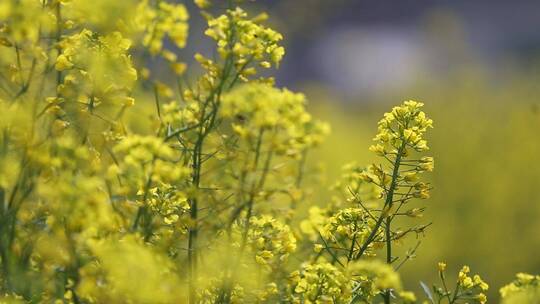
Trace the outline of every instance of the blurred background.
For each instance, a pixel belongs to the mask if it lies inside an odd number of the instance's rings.
[[[423,222],[433,222],[417,252],[418,258],[403,268],[406,287],[419,292],[419,281],[431,282],[437,280],[436,263],[446,260],[453,274],[464,264],[470,265],[474,273],[481,273],[491,285],[489,296],[497,303],[499,287],[512,280],[515,272],[540,273],[540,1],[478,1],[456,0],[451,1],[325,0],[261,0],[247,6],[255,12],[264,10],[270,13],[270,23],[284,34],[287,54],[277,73],[277,81],[280,86],[307,93],[312,113],[332,124],[332,135],[316,153],[310,156],[312,163],[320,163],[325,170],[327,185],[339,176],[342,165],[351,161],[368,164],[376,160],[367,150],[376,129],[376,123],[382,114],[406,98],[426,102],[426,111],[436,124],[429,135],[431,152],[436,161],[436,168],[431,177],[434,188],[431,199],[426,202],[428,210]],[[211,42],[200,38],[196,33],[205,25],[201,17],[194,15],[192,19],[191,47],[185,50],[186,55],[211,46]],[[328,199],[328,191],[316,196],[313,203],[323,205]],[[412,239],[400,248],[404,252],[417,241]]]

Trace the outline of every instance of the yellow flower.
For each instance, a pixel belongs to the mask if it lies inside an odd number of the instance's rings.
[[[479,275],[474,275],[473,278],[474,284],[478,286],[479,286],[482,291],[487,291],[489,289],[489,285],[485,282],[483,281]]]
[[[261,15],[263,18],[257,18],[248,19],[247,13],[238,7],[236,9],[227,11],[228,13],[208,20],[208,28],[205,32],[205,34],[215,40],[218,46],[218,54],[223,58],[233,55],[235,65],[244,70],[251,61],[259,61],[261,66],[267,68],[271,66],[270,62],[277,66],[285,53],[285,49],[278,44],[283,39],[282,35],[271,29],[260,24],[264,20],[264,15]]]
[[[163,39],[167,36],[171,39],[178,48],[184,48],[187,40],[188,32],[188,23],[189,15],[186,7],[182,4],[175,4],[164,1],[159,1],[157,7],[150,4],[148,0],[142,0],[137,7],[137,13],[134,19],[138,28],[145,33],[143,39],[143,45],[149,49],[150,53],[154,55],[159,53],[162,49],[163,45]]]
[[[135,100],[134,98],[125,96],[125,97],[122,98],[122,104],[125,106],[130,107],[134,105],[135,104]]]
[[[71,68],[74,66],[72,62],[69,61],[66,55],[62,54],[58,56],[55,64],[55,68],[59,71],[63,71]]]
[[[250,143],[252,139],[257,139],[261,132],[279,132],[272,136],[276,154],[296,158],[306,149],[314,146],[321,142],[324,137],[329,131],[325,124],[314,120],[308,115],[305,107],[306,101],[304,94],[295,93],[285,89],[279,89],[263,83],[253,83],[239,86],[222,97],[221,112],[224,117],[231,119],[232,128],[240,137]]]
[[[475,299],[482,304],[486,303],[487,302],[487,298],[485,294],[483,293],[481,293],[477,295],[476,294]]]
[[[444,262],[439,262],[438,264],[438,268],[440,272],[444,272],[446,270],[447,264]]]
[[[201,9],[206,9],[210,7],[211,6],[211,2],[208,0],[194,0],[194,3]]]
[[[380,144],[376,144],[369,147],[369,150],[372,152],[376,153],[376,154],[381,156],[385,155],[385,150],[384,146]]]
[[[414,293],[409,291],[403,291],[399,293],[399,296],[407,303],[412,303],[416,302],[416,297]]]
[[[175,62],[177,63],[172,63],[171,66],[176,75],[183,75],[185,72],[187,68],[186,64],[185,63]]]
[[[469,277],[465,277],[462,281],[462,283],[461,281],[463,287],[467,289],[473,287],[474,285],[474,284],[471,278]]]
[[[535,279],[535,276],[529,274],[523,273],[517,273],[516,276],[517,280],[522,284],[528,284]]]

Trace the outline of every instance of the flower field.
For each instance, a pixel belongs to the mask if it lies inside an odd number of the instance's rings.
[[[366,106],[342,108],[318,86],[301,92],[280,83],[275,78],[287,55],[287,35],[275,29],[272,15],[258,10],[253,1],[213,0],[176,1],[156,0],[0,0],[0,303],[184,303],[188,304],[233,303],[349,304],[356,303],[540,303],[539,229],[540,173],[538,164],[540,119],[533,96],[539,93],[534,75],[522,75],[493,88],[481,73],[457,74],[443,83],[422,83],[394,95],[393,91]],[[511,98],[532,103],[509,104]],[[204,20],[201,28],[193,20]]]

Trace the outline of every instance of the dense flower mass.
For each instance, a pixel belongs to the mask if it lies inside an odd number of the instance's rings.
[[[147,0],[140,2],[137,6],[137,13],[135,17],[135,22],[138,29],[144,32],[142,44],[146,47],[151,54],[155,55],[163,50],[163,41],[166,36],[171,39],[178,48],[185,48],[188,32],[188,23],[189,15],[186,7],[182,4],[177,4],[161,1],[154,5]]]
[[[132,64],[128,51],[131,46],[131,41],[122,37],[121,32],[116,32],[103,36],[83,28],[81,32],[65,37],[60,43],[61,53],[56,59],[55,68],[59,71],[64,71],[62,84],[58,87],[58,91],[65,100],[79,103],[81,107],[86,107],[90,112],[102,102],[125,102],[126,95],[132,88],[137,78],[137,73]]]
[[[231,56],[236,58],[235,66],[244,66],[254,60],[259,62],[260,66],[264,68],[270,68],[272,64],[278,65],[285,53],[285,49],[278,44],[283,38],[281,34],[260,24],[266,17],[265,13],[249,20],[247,13],[238,7],[218,17],[210,19],[208,22],[209,27],[205,32],[205,34],[215,40],[218,46],[217,50],[222,59]]]
[[[296,240],[289,227],[279,222],[271,216],[262,216],[259,218],[253,216],[250,220],[250,227],[247,236],[247,241],[255,252],[255,258],[257,262],[262,265],[267,265],[271,267],[272,264],[284,262],[288,257],[292,253],[296,250]]]
[[[80,0],[4,0],[0,2],[0,230],[0,303],[230,303],[302,303],[306,304],[353,303],[451,303],[485,303],[488,285],[465,265],[450,288],[445,262],[438,265],[442,287],[424,288],[425,296],[408,291],[398,271],[415,257],[419,243],[405,252],[394,247],[423,236],[430,224],[422,222],[423,199],[429,199],[431,187],[425,175],[435,169],[424,134],[434,125],[422,110],[421,102],[406,101],[384,115],[371,148],[378,160],[367,166],[352,163],[344,166],[342,177],[331,183],[332,195],[327,203],[318,194],[325,189],[309,156],[327,137],[331,128],[308,113],[306,96],[275,85],[274,78],[257,76],[260,69],[277,68],[285,53],[282,34],[265,25],[266,13],[249,17],[243,1],[194,0],[194,5],[163,0],[90,1]],[[189,66],[186,56],[188,39],[190,8],[198,8],[208,27],[200,33],[215,44],[209,55],[192,54],[198,67]],[[540,277],[519,273],[516,280],[500,290],[504,303],[538,302]]]
[[[509,284],[502,287],[499,291],[503,299],[502,303],[512,304],[515,303],[534,303],[540,300],[540,275],[533,275],[525,273],[518,273],[515,280]]]
[[[404,149],[409,147],[419,152],[428,150],[427,141],[423,139],[423,135],[433,124],[432,120],[426,117],[425,113],[419,110],[424,104],[416,101],[410,100],[405,102],[400,106],[394,107],[391,112],[385,114],[383,119],[378,122],[378,133],[374,140],[378,143],[370,147],[370,149],[378,154],[385,155],[388,153],[396,153],[400,149]]]
[[[300,271],[293,272],[290,277],[291,285],[292,303],[345,303],[351,298],[350,280],[339,268],[329,263],[305,264]]]
[[[310,114],[306,112],[304,95],[291,92],[286,89],[281,90],[265,84],[253,84],[241,86],[223,97],[222,113],[225,117],[232,118],[232,130],[244,141],[255,143],[260,133],[268,133],[268,142],[276,153],[295,157],[299,157],[303,151],[319,144],[330,130],[327,124],[313,120]]]

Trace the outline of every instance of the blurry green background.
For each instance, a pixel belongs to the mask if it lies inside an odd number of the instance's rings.
[[[512,280],[516,272],[540,273],[540,58],[540,1],[396,1],[324,0],[260,1],[247,6],[256,11],[263,9],[270,13],[270,22],[284,34],[288,52],[277,77],[278,84],[306,93],[310,101],[311,112],[332,124],[332,134],[325,144],[310,158],[311,162],[324,164],[327,185],[338,177],[343,164],[352,161],[368,164],[376,159],[366,150],[376,132],[376,123],[382,114],[406,98],[426,102],[426,112],[434,121],[435,128],[429,134],[431,153],[436,159],[436,170],[431,176],[434,188],[431,199],[426,202],[428,209],[422,222],[433,222],[417,252],[418,258],[402,268],[407,288],[419,291],[419,281],[432,282],[437,279],[436,265],[438,261],[447,261],[449,269],[454,274],[465,263],[489,282],[491,302],[498,302],[498,288]],[[192,48],[196,50],[211,46],[196,36],[192,36]],[[314,204],[326,204],[329,192],[314,196]],[[194,27],[203,26],[202,19],[193,16]],[[402,252],[415,243],[414,239],[402,246]]]

